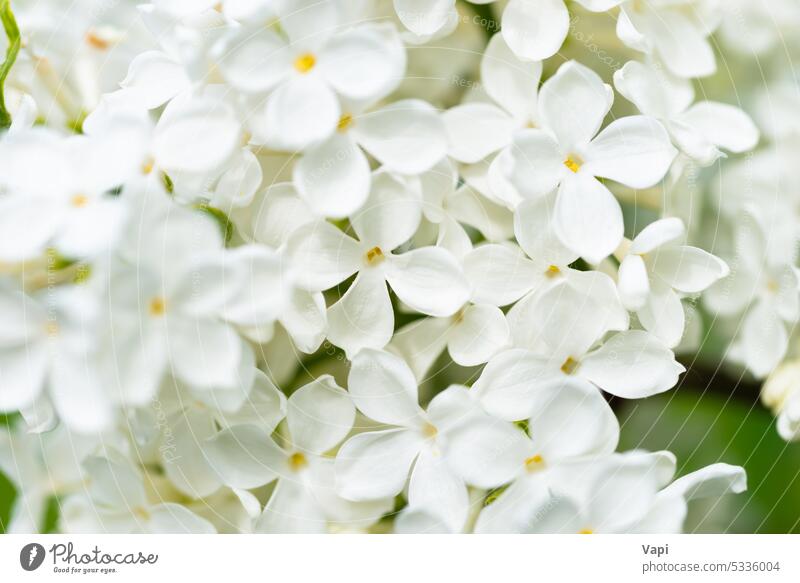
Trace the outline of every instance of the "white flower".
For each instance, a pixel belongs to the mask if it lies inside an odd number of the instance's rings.
[[[530,391],[525,407],[519,409],[519,415],[530,415],[527,426],[529,435],[519,427],[487,416],[461,424],[450,433],[448,461],[468,484],[485,489],[508,485],[499,498],[482,511],[476,525],[476,531],[496,530],[503,532],[518,530],[516,525],[528,520],[530,507],[549,489],[551,480],[560,465],[579,459],[609,454],[615,450],[620,430],[615,416],[601,394],[589,384],[575,379],[565,379],[560,383],[536,387]],[[492,399],[491,395],[484,390],[480,400]]]
[[[685,235],[685,228],[682,221],[676,218],[667,218],[652,223],[643,229],[632,242],[624,244],[618,253],[621,263],[619,268],[618,283],[621,298],[627,309],[636,312],[643,327],[658,337],[669,347],[674,347],[679,343],[684,331],[684,312],[678,292],[686,294],[698,294],[729,274],[730,270],[724,261],[698,248],[680,244]]]
[[[649,117],[635,116],[617,119],[595,137],[613,101],[613,91],[591,70],[575,62],[568,62],[561,66],[556,74],[543,85],[539,97],[541,128],[520,131],[515,135],[508,176],[523,198],[541,197],[558,187],[554,215],[555,231],[565,246],[594,265],[616,249],[623,237],[622,213],[619,204],[608,189],[597,177],[607,178],[634,188],[646,188],[652,186],[664,177],[676,155],[666,132],[659,122]]]
[[[449,155],[459,162],[473,164],[511,144],[513,131],[527,127],[535,127],[538,121],[538,87],[542,69],[542,63],[537,61],[528,62],[520,60],[511,52],[501,34],[495,34],[490,41],[482,57],[480,70],[483,88],[494,103],[472,102],[458,105],[446,111],[443,116],[447,128],[450,147]]]
[[[502,16],[502,33],[507,43],[519,58],[527,60],[542,60],[552,56],[558,52],[567,36],[570,26],[570,18],[564,0],[509,0]],[[576,0],[582,7],[593,12],[601,12],[609,10],[620,4],[624,0]]]
[[[617,24],[617,36],[629,47],[658,57],[671,73],[679,77],[689,78],[709,76],[716,71],[716,61],[709,37],[717,27],[722,17],[721,1],[717,0],[627,0],[622,4]]]
[[[17,489],[17,495],[9,521],[5,526],[5,532],[11,534],[37,533],[42,531],[49,498],[55,495],[63,496],[79,489],[83,484],[84,473],[81,463],[93,450],[97,443],[94,439],[71,434],[62,426],[43,435],[32,434],[24,430],[20,423],[0,434],[0,469]]]
[[[280,25],[285,37],[271,28],[241,28],[223,37],[213,52],[219,63],[220,72],[230,85],[245,94],[258,95],[269,94],[265,107],[256,112],[251,127],[256,140],[274,149],[296,151],[323,141],[334,133],[342,115],[340,99],[358,103],[373,103],[390,92],[401,80],[405,67],[405,54],[396,32],[391,27],[370,24],[339,30],[340,10],[333,1],[293,0],[285,3],[281,11]]]
[[[287,417],[288,431],[285,447],[279,447],[269,436],[272,428],[252,424],[232,426],[212,438],[206,449],[210,461],[226,484],[243,489],[254,488],[277,480],[274,490],[255,526],[255,531],[267,533],[307,532],[326,532],[329,523],[370,524],[390,509],[390,500],[380,500],[367,504],[355,504],[339,498],[334,491],[333,460],[322,455],[336,446],[351,430],[355,416],[355,409],[347,393],[337,386],[331,376],[325,376],[297,390],[289,399]]]
[[[121,132],[111,128],[103,136],[65,138],[51,131],[37,128],[12,133],[0,142],[0,187],[6,192],[0,199],[0,261],[15,262],[29,260],[43,253],[47,247],[53,247],[66,257],[77,259],[97,255],[112,248],[124,224],[127,209],[124,201],[110,193],[138,172],[137,159],[125,156],[129,134],[123,127]]]
[[[362,207],[369,194],[371,179],[370,164],[362,149],[369,153],[382,164],[384,170],[405,175],[415,175],[427,171],[446,155],[446,147],[444,125],[435,109],[422,100],[410,99],[396,102],[376,110],[365,112],[352,108],[341,115],[335,133],[320,144],[309,146],[294,168],[293,180],[299,194],[318,215],[339,218],[352,214]]]
[[[214,534],[215,529],[209,522],[193,513],[180,504],[170,502],[154,503],[148,499],[142,475],[133,464],[120,455],[112,457],[91,457],[84,464],[89,481],[86,492],[68,497],[63,503],[61,519],[61,525],[64,531],[71,534],[104,532],[137,534],[142,533],[160,534],[177,533]]]
[[[300,227],[288,240],[289,255],[295,261],[297,284],[314,291],[331,288],[358,272],[358,276],[339,301],[328,309],[328,338],[351,356],[363,347],[382,348],[391,340],[394,318],[386,282],[404,303],[422,313],[442,317],[454,315],[469,298],[469,289],[458,262],[449,252],[436,247],[425,247],[398,254],[392,253],[415,233],[421,219],[421,206],[417,197],[408,191],[404,182],[386,173],[379,173],[374,176],[371,196],[362,210],[351,218],[351,224],[359,240],[354,240],[326,221],[313,223]]]
[[[709,165],[724,155],[719,148],[739,153],[753,149],[759,141],[759,131],[745,112],[733,106],[712,101],[702,101],[692,105],[695,96],[691,81],[674,77],[667,72],[635,61],[630,61],[613,75],[616,90],[635,104],[641,113],[655,118],[662,122],[670,133],[675,144],[688,156],[701,165]]]
[[[541,383],[560,382],[566,376],[573,376],[591,382],[607,392],[623,398],[641,398],[669,390],[677,383],[679,375],[685,368],[675,361],[674,354],[655,337],[642,330],[630,330],[613,334],[603,342],[599,341],[610,327],[615,328],[613,312],[604,312],[601,305],[584,305],[582,310],[574,310],[575,306],[581,306],[580,295],[566,284],[560,284],[545,292],[532,310],[531,319],[541,325],[534,351],[518,349],[502,352],[490,360],[476,387],[486,384],[495,384],[503,388],[496,393],[503,398],[513,395],[521,380],[536,379]]]
[[[765,377],[781,362],[788,346],[787,325],[794,325],[800,316],[800,279],[794,263],[793,234],[769,229],[765,223],[765,216],[761,209],[748,204],[736,217],[737,255],[729,261],[730,275],[713,285],[704,295],[706,305],[720,315],[733,316],[745,312],[744,321],[734,341],[734,353],[756,377]]]
[[[454,386],[436,396],[425,411],[418,405],[418,388],[413,373],[401,359],[389,353],[365,349],[354,357],[348,381],[349,391],[355,404],[364,415],[382,424],[391,425],[390,429],[360,433],[347,440],[337,454],[335,466],[338,492],[345,498],[356,501],[371,500],[398,495],[408,480],[409,504],[415,508],[436,508],[452,531],[460,530],[468,513],[468,499],[466,486],[454,473],[448,463],[448,432],[451,427],[465,420],[459,394],[463,389]]]
[[[646,533],[681,533],[687,512],[688,502],[701,498],[718,498],[730,493],[741,493],[747,489],[747,478],[743,468],[722,463],[716,463],[708,466],[679,478],[659,491],[656,495],[652,508],[632,529],[633,532]],[[672,473],[665,473],[664,478],[668,483],[674,473],[674,458],[668,458],[672,463]]]
[[[798,390],[800,375],[800,363],[796,360],[790,360],[783,363],[770,373],[762,388],[761,399],[765,406],[769,407],[778,418],[777,429],[782,438],[788,441],[795,441],[800,440],[800,390]]]
[[[120,393],[131,403],[144,403],[154,395],[163,375],[168,371],[193,388],[230,388],[238,386],[239,367],[243,357],[243,342],[231,325],[223,321],[224,310],[247,282],[247,275],[241,263],[225,253],[219,226],[207,216],[165,203],[156,216],[145,221],[148,237],[132,235],[123,252],[123,257],[134,260],[129,265],[125,260],[112,270],[108,284],[113,319],[109,323],[117,340],[113,346]],[[144,207],[160,206],[150,200]]]
[[[102,346],[97,331],[101,323],[101,301],[90,287],[83,285],[60,287],[52,291],[42,290],[34,297],[18,290],[0,287],[0,310],[4,324],[0,344],[0,410],[7,412],[26,409],[46,401],[44,394],[51,400],[60,420],[73,430],[82,433],[95,433],[108,429],[114,420],[115,408],[113,393],[108,388],[101,368]]]

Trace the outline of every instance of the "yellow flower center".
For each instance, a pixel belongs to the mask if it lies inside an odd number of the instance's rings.
[[[150,300],[149,307],[149,312],[152,316],[157,317],[163,316],[166,311],[166,303],[163,297],[156,297]]]
[[[142,164],[141,170],[143,175],[148,175],[153,171],[154,167],[154,160],[150,159],[149,160]]]
[[[578,534],[594,534],[594,532],[592,529],[588,528],[585,528],[578,531]]]
[[[51,338],[56,337],[59,333],[59,326],[57,322],[51,321],[46,324],[45,328],[45,332],[47,336]]]
[[[552,279],[557,277],[561,275],[561,271],[559,267],[555,265],[550,265],[545,272],[545,276]]]
[[[297,472],[308,466],[308,461],[304,453],[296,452],[289,456],[288,462],[289,466],[292,471]]]
[[[348,130],[352,125],[354,120],[352,114],[347,113],[342,115],[337,125],[337,130],[340,132],[344,132]]]
[[[105,50],[109,48],[112,44],[108,40],[102,37],[96,32],[91,31],[86,34],[85,39],[86,43],[93,48],[100,50]]]
[[[385,258],[384,254],[381,248],[376,246],[371,249],[367,252],[365,256],[366,260],[369,265],[376,265],[383,261]]]
[[[70,203],[73,207],[80,208],[85,206],[89,202],[89,198],[85,195],[81,194],[77,194],[71,198]]]
[[[578,156],[574,155],[570,155],[563,163],[568,169],[574,173],[576,173],[581,169],[582,162]]]
[[[294,66],[296,70],[302,74],[306,74],[314,67],[316,63],[316,59],[314,55],[309,53],[298,56],[294,62]]]
[[[560,368],[563,373],[569,375],[573,374],[577,368],[579,363],[574,358],[570,356],[564,362]]]
[[[422,431],[423,435],[427,438],[432,438],[436,437],[438,433],[438,429],[433,425],[429,423],[427,423],[423,426]]]
[[[524,463],[526,468],[528,472],[534,472],[539,470],[544,467],[544,459],[541,455],[537,454],[526,459]]]

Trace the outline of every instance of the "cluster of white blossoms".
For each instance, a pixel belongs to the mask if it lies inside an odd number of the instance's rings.
[[[772,373],[765,394],[785,439],[800,438],[800,341],[791,334],[800,314],[796,252],[799,234],[792,157],[800,153],[800,94],[790,80],[776,79],[759,95],[733,97],[752,105],[757,124],[740,107],[698,97],[696,79],[717,71],[714,43],[748,33],[747,58],[783,47],[774,19],[746,0],[518,0],[466,3],[449,0],[198,0],[106,1],[12,0],[22,45],[6,82],[5,101],[13,121],[0,137],[0,411],[9,415],[8,431],[0,432],[0,468],[18,489],[9,532],[38,531],[55,497],[60,531],[77,532],[681,532],[690,500],[745,490],[745,470],[720,462],[674,480],[678,467],[671,452],[616,451],[621,427],[605,395],[638,400],[675,388],[684,370],[675,352],[695,353],[703,339],[702,309],[731,344],[725,356],[760,378]],[[611,70],[591,52],[580,61],[561,56],[577,11],[613,22],[611,40],[624,61]],[[474,9],[499,19],[485,39],[475,37]],[[469,90],[456,104],[440,88],[444,79]],[[785,0],[778,26],[800,19],[795,2]],[[696,184],[703,168],[714,177],[706,197]],[[649,207],[634,227],[628,218]]]

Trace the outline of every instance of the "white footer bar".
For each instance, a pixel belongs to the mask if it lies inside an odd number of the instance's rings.
[[[615,536],[589,535],[561,536],[429,536],[298,535],[294,536],[79,535],[0,535],[0,581],[45,581],[86,580],[123,582],[164,581],[173,576],[181,583],[212,581],[286,583],[318,581],[355,583],[508,582],[612,581],[620,583],[631,581],[800,582],[800,535],[700,535],[666,536],[635,535]]]

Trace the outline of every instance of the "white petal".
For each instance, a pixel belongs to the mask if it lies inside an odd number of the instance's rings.
[[[572,251],[592,264],[597,264],[616,250],[623,239],[623,219],[620,205],[606,186],[590,175],[581,172],[572,177],[568,177],[561,185],[556,202],[555,215],[555,231],[562,243]]]
[[[388,349],[402,357],[409,365],[418,381],[424,380],[429,369],[446,348],[452,325],[449,318],[428,318],[418,319],[398,330],[394,335]]]
[[[510,144],[513,132],[517,129],[515,121],[505,112],[496,106],[485,103],[468,103],[451,108],[443,113],[442,117],[446,128],[449,145],[449,155],[461,163],[475,163]]]
[[[497,307],[483,304],[468,307],[451,332],[448,344],[449,352],[454,361],[463,366],[474,366],[485,363],[494,355],[506,348],[510,348],[510,332],[508,324],[502,311]]]
[[[444,121],[429,103],[417,99],[408,99],[393,103],[380,109],[359,116],[355,121],[352,131],[357,141],[371,154],[389,170],[403,174],[419,174],[430,169],[447,154],[447,135]]]
[[[494,242],[507,240],[513,237],[513,224],[514,216],[509,209],[493,202],[475,191],[467,185],[463,185],[446,202],[448,212],[451,218],[459,222],[476,228],[489,241]]]
[[[145,526],[146,531],[153,534],[215,534],[216,530],[211,523],[195,514],[182,505],[174,503],[165,503],[148,508],[149,518]]]
[[[272,440],[268,432],[254,425],[238,425],[225,430],[205,442],[204,449],[209,463],[215,470],[226,485],[246,489],[258,487],[273,481],[284,467],[287,455]]]
[[[690,16],[679,10],[671,9],[659,10],[657,17],[648,19],[651,29],[648,36],[652,41],[659,55],[666,66],[676,76],[688,78],[703,77],[713,74],[716,70],[716,64],[714,54],[709,41],[705,38],[706,34],[697,23],[693,22]]]
[[[426,509],[437,514],[451,532],[460,532],[464,527],[469,511],[469,499],[466,486],[462,480],[456,475],[442,456],[436,456],[429,452],[423,452],[417,459],[410,478],[408,495],[409,507],[416,509]]]
[[[138,508],[146,505],[146,497],[140,474],[136,470],[128,461],[116,458],[112,459],[92,456],[82,463],[90,479],[88,489],[93,502],[100,506],[117,510]]]
[[[161,106],[185,89],[189,87],[190,81],[183,66],[161,51],[147,51],[136,56],[130,63],[127,76],[120,84],[136,103],[141,103],[146,109],[153,109]]]
[[[477,247],[464,258],[464,271],[473,288],[472,297],[473,302],[491,304],[497,306],[505,306],[518,300],[541,283],[543,278],[540,268],[521,253],[506,245],[490,244]]]
[[[617,90],[637,107],[642,114],[662,119],[669,119],[687,109],[694,99],[694,91],[690,81],[674,77],[666,72],[636,61],[629,61],[619,70],[614,73],[614,83]]]
[[[399,42],[393,38],[387,41],[386,34],[380,28],[366,26],[357,28],[335,35],[327,44],[319,56],[319,68],[328,83],[341,95],[351,100],[370,101],[385,95],[401,81],[404,71],[404,62],[396,56]]]
[[[749,116],[742,109],[726,104],[706,101],[695,104],[678,119],[684,122],[700,131],[705,138],[715,145],[735,153],[745,152],[752,149],[759,143],[759,131]]]
[[[503,13],[502,20],[502,34],[509,47],[519,58],[527,60],[542,60],[555,54],[563,43],[567,35],[569,27],[569,14],[562,0],[543,0],[531,3],[525,0],[510,0]]]
[[[522,430],[513,424],[491,418],[487,416],[459,426],[448,432],[448,443],[447,460],[453,468],[468,484],[481,488],[493,488],[508,482],[525,471],[525,460],[535,453],[531,442]]]
[[[669,348],[674,348],[679,344],[684,332],[685,322],[685,316],[683,306],[677,294],[667,286],[662,284],[654,287],[646,303],[637,313],[641,324],[648,331],[657,337]]]
[[[218,58],[219,71],[227,82],[233,87],[245,93],[257,93],[269,91],[290,74],[292,65],[292,54],[285,41],[272,30],[262,27],[256,30],[244,28],[236,34],[228,36],[215,48]]]
[[[544,196],[557,186],[561,178],[564,167],[564,159],[558,144],[551,135],[541,130],[522,130],[515,135],[509,154],[510,156],[509,180],[523,197],[534,198]]]
[[[362,413],[375,420],[385,424],[405,426],[417,426],[421,419],[421,410],[417,401],[417,382],[410,368],[398,357],[387,352],[366,349],[354,356],[348,379],[349,391],[356,405]]]
[[[699,498],[710,497],[717,498],[729,493],[741,493],[747,489],[747,479],[745,471],[742,467],[721,463],[716,463],[686,475],[678,479],[664,490],[671,495],[679,495],[688,501]]]
[[[280,247],[296,229],[314,220],[314,216],[308,205],[298,196],[292,183],[277,183],[267,188],[253,212],[252,228],[254,239],[258,242],[268,245],[274,248]],[[298,165],[302,162],[298,161]]]
[[[676,362],[673,353],[657,339],[646,332],[634,330],[614,335],[598,349],[585,357],[580,365],[579,374],[589,379],[607,392],[623,398],[642,398],[669,390],[677,384],[679,376],[685,370],[683,366]]]
[[[217,420],[225,429],[237,425],[256,425],[271,433],[286,415],[287,404],[285,396],[263,372],[255,369],[253,386],[247,397],[246,402],[235,412],[222,412],[217,415]]]
[[[63,221],[64,213],[62,207],[47,199],[15,196],[4,196],[0,203],[0,260],[12,263],[22,262],[33,258],[44,251],[48,243],[57,231]]]
[[[539,265],[552,265],[563,267],[573,263],[578,257],[575,253],[566,248],[558,238],[554,230],[553,219],[555,208],[556,192],[545,196],[534,199],[522,201],[517,207],[514,214],[514,233],[519,244],[528,256],[535,259]]]
[[[37,345],[31,342],[31,345],[12,348],[3,348],[0,352],[0,405],[0,411],[5,412],[17,411],[30,406],[35,402],[43,387],[47,370],[47,347],[43,344]]]
[[[368,196],[370,187],[370,166],[365,156],[357,144],[348,136],[337,133],[317,146],[310,147],[296,164],[293,171],[293,181],[299,194],[316,214],[328,217],[341,218],[351,214],[362,207]]]
[[[672,217],[655,221],[646,226],[636,237],[632,243],[629,252],[637,254],[644,254],[649,253],[660,247],[678,240],[682,238],[685,234],[685,229],[683,221],[679,218]]]
[[[333,378],[327,374],[293,392],[288,401],[287,421],[293,445],[302,450],[317,454],[322,454],[337,445],[351,430],[355,416],[355,408],[349,395],[337,385]]]
[[[380,272],[369,269],[361,272],[341,299],[328,309],[328,339],[334,344],[344,349],[350,358],[364,348],[382,349],[391,339],[394,326],[394,315],[385,280]]]
[[[272,149],[291,151],[302,150],[329,137],[335,130],[340,117],[340,107],[335,94],[319,78],[312,75],[294,76],[271,94],[266,107],[266,116],[264,122],[265,141]]]
[[[168,173],[203,173],[217,168],[231,157],[241,140],[242,129],[233,112],[224,104],[208,100],[193,100],[168,116],[163,116],[157,127],[153,143],[153,153],[158,165]]]
[[[529,418],[533,410],[534,394],[540,387],[556,377],[548,360],[525,350],[515,349],[502,352],[491,359],[472,388],[483,407],[492,415],[508,421],[515,421]]]
[[[378,172],[373,176],[371,190],[369,198],[361,210],[351,217],[351,224],[363,245],[378,246],[385,254],[409,240],[417,230],[422,218],[421,204],[415,193],[410,192],[407,184],[400,178],[385,172]]]
[[[344,498],[355,501],[372,500],[396,495],[402,490],[407,480],[409,471],[422,446],[422,438],[414,432],[404,429],[362,433],[350,438],[340,449],[337,455],[335,466],[336,470],[337,490]]]
[[[170,419],[159,453],[167,477],[180,492],[194,499],[202,498],[214,493],[221,485],[219,478],[206,460],[204,449],[205,442],[214,435],[216,428],[213,417],[206,409],[200,410],[190,407],[178,413],[175,418]]]
[[[73,352],[74,348],[63,346],[52,346],[52,368],[50,372],[53,376],[49,386],[51,398],[61,420],[73,430],[79,433],[96,433],[109,429],[114,419],[112,400],[96,369],[91,363],[92,355],[80,350]],[[66,344],[70,341],[65,339],[61,344]],[[35,351],[31,351],[29,355],[35,355]],[[30,360],[25,363],[30,366]]]
[[[539,102],[542,126],[554,133],[562,150],[572,153],[584,147],[598,131],[613,102],[613,90],[591,69],[574,61],[569,61],[560,67],[554,76],[544,83],[540,91]]]
[[[591,143],[585,154],[585,163],[582,170],[596,176],[608,178],[636,189],[651,187],[664,177],[677,154],[664,127],[656,119],[643,116],[631,116],[617,120],[604,129]]]
[[[434,34],[444,27],[452,16],[454,9],[455,0],[394,0],[394,7],[398,17],[405,27],[419,36],[426,36]]]
[[[615,415],[602,395],[594,386],[584,380],[566,377],[561,381],[542,387],[534,393],[531,405],[534,413],[529,420],[529,432],[535,448],[539,454],[543,456],[545,465],[550,460],[555,462],[581,456],[609,454],[615,451],[619,437],[619,425]]]
[[[485,50],[481,63],[481,78],[484,90],[493,100],[518,120],[528,120],[537,116],[536,108],[538,89],[542,71],[541,61],[522,61],[512,52],[505,40],[502,33],[493,35]]]
[[[457,260],[446,250],[434,247],[426,247],[407,252],[401,255],[393,256],[387,261],[386,278],[392,289],[405,304],[422,313],[439,317],[452,316],[469,300],[470,291],[468,283]]]
[[[618,286],[620,297],[626,308],[631,311],[636,311],[644,307],[650,290],[648,276],[645,264],[641,256],[633,254],[629,254],[622,262],[619,268],[618,277]]]
[[[298,284],[310,290],[319,291],[327,289],[345,280],[358,270],[361,264],[361,249],[357,242],[328,222],[320,221],[305,225],[295,231],[287,242],[287,252],[292,259]]]
[[[242,352],[242,340],[230,325],[210,319],[196,319],[177,318],[167,321],[170,329],[167,350],[172,362],[175,374],[183,381],[194,388],[230,388],[238,385],[238,368]]]
[[[312,354],[317,350],[324,340],[328,325],[326,308],[324,298],[321,293],[309,293],[302,290],[295,290],[291,296],[288,305],[279,320],[282,325],[291,337],[297,349],[307,354]]]
[[[321,507],[306,484],[289,478],[279,480],[254,529],[256,533],[273,534],[323,534],[327,532],[327,522]]]
[[[756,377],[761,378],[772,372],[782,359],[786,352],[788,344],[787,332],[784,324],[768,303],[760,300],[748,313],[743,324],[741,335],[745,363]]]
[[[722,260],[701,249],[687,246],[674,246],[660,249],[652,254],[651,271],[672,287],[685,293],[697,293],[703,291],[719,280],[731,273],[726,263]]]

